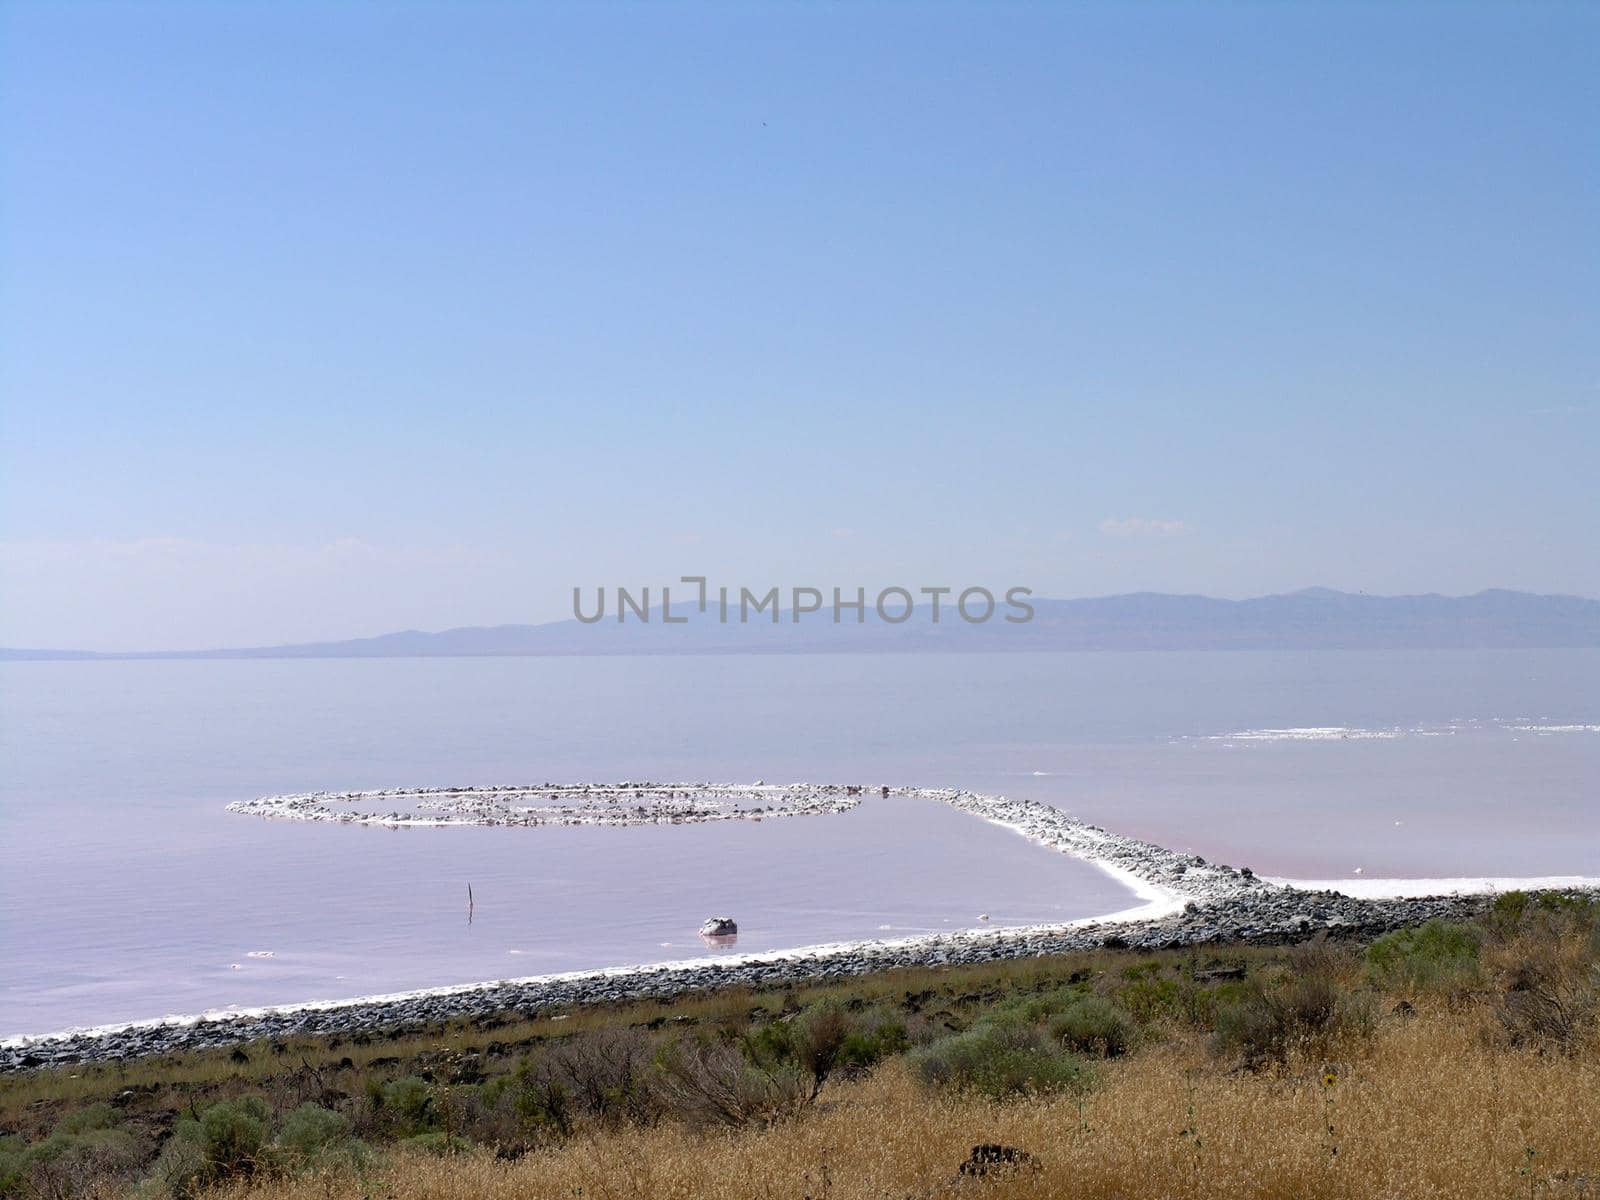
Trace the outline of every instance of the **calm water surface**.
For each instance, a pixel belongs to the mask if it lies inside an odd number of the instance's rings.
[[[0,664],[0,1036],[230,1005],[272,1003],[705,954],[693,931],[713,912],[739,917],[741,951],[972,925],[981,911],[1003,924],[1056,920],[1126,907],[1132,898],[1100,872],[936,804],[874,800],[843,816],[653,828],[386,830],[264,821],[225,814],[227,801],[278,791],[637,778],[892,783],[999,791],[1048,801],[1109,827],[1273,874],[1327,877],[1600,874],[1600,651],[1367,652],[50,663]],[[477,896],[475,921],[466,925],[466,884]],[[1347,734],[1261,733],[1334,727]]]

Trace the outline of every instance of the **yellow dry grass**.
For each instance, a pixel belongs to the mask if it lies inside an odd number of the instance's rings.
[[[1371,1040],[1350,1044],[1331,1084],[1320,1060],[1274,1074],[1242,1074],[1209,1057],[1200,1039],[1178,1041],[1102,1067],[1098,1086],[1089,1094],[999,1104],[928,1092],[894,1061],[865,1081],[829,1087],[817,1109],[798,1119],[760,1131],[700,1133],[675,1125],[586,1135],[511,1163],[481,1152],[449,1158],[399,1157],[366,1181],[328,1178],[259,1184],[249,1191],[256,1200],[327,1200],[331,1197],[387,1197],[393,1200],[692,1200],[843,1200],[974,1195],[995,1198],[1382,1198],[1392,1200],[1600,1196],[1600,1058],[1592,1049],[1575,1056],[1505,1051],[1485,1044],[1478,1015],[1437,1010],[1406,1020],[1389,1018]],[[1039,1169],[958,1182],[957,1167],[976,1143],[1017,1146],[1035,1156]]]

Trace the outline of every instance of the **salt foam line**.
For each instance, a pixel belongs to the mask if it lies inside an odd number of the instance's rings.
[[[1282,878],[1271,878],[1269,882],[1304,891],[1334,891],[1356,899],[1410,899],[1454,895],[1469,896],[1498,894],[1511,891],[1566,890],[1600,889],[1600,877],[1567,875],[1538,877],[1464,877],[1318,880]]]

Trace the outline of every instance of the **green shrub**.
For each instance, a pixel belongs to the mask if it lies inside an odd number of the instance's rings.
[[[1135,1038],[1135,1026],[1129,1015],[1116,1005],[1099,996],[1083,996],[1049,1022],[1049,1032],[1052,1039],[1074,1052],[1110,1057],[1125,1054]]]
[[[349,1136],[350,1122],[344,1115],[307,1102],[291,1112],[283,1120],[274,1144],[283,1166],[298,1170],[347,1151],[353,1146]]]
[[[214,1103],[202,1112],[196,1128],[210,1178],[219,1179],[252,1173],[260,1163],[270,1135],[270,1111],[261,1097],[248,1096]]]
[[[268,1165],[271,1114],[264,1100],[253,1095],[214,1103],[194,1117],[181,1119],[157,1161],[149,1182],[176,1197],[186,1197],[223,1180],[249,1176]]]
[[[1491,937],[1484,950],[1484,966],[1494,985],[1494,1012],[1502,1038],[1511,1045],[1575,1052],[1600,1040],[1600,910],[1600,906],[1586,899],[1550,894],[1524,898],[1491,914]]]
[[[1177,979],[1161,978],[1146,973],[1132,978],[1115,990],[1116,1000],[1124,1010],[1143,1023],[1163,1018],[1190,1017],[1193,1007],[1183,985]]]
[[[750,1064],[762,1070],[795,1069],[809,1079],[813,1098],[830,1075],[837,1071],[860,1072],[870,1069],[885,1057],[903,1052],[910,1044],[904,1023],[877,1009],[853,1013],[835,1001],[823,1001],[788,1019],[771,1021],[744,1037],[740,1044]]]
[[[396,1144],[400,1149],[414,1152],[441,1156],[459,1153],[467,1149],[469,1144],[458,1136],[451,1136],[443,1131],[431,1131],[402,1139]]]
[[[1380,987],[1401,991],[1429,991],[1460,995],[1481,984],[1479,962],[1482,934],[1473,926],[1434,920],[1414,928],[1397,930],[1378,938],[1368,949],[1365,956],[1367,977]]]
[[[204,1185],[206,1174],[206,1157],[198,1138],[185,1135],[181,1131],[166,1142],[139,1194],[157,1197],[172,1197],[182,1200],[195,1195]]]
[[[995,1005],[984,1014],[984,1021],[991,1022],[1013,1021],[1024,1024],[1038,1024],[1066,1010],[1087,994],[1084,987],[1068,986],[1021,997]]]
[[[108,1103],[100,1102],[88,1106],[63,1118],[55,1127],[54,1132],[66,1134],[80,1134],[95,1131],[112,1129],[121,1124],[122,1119],[119,1113]]]
[[[25,1164],[26,1144],[18,1135],[0,1135],[0,1197],[9,1197],[20,1194],[26,1178]]]
[[[402,1136],[412,1136],[428,1131],[435,1124],[436,1108],[430,1085],[418,1076],[407,1076],[384,1085],[381,1094],[381,1109],[387,1116],[392,1127]]]
[[[751,1063],[749,1048],[715,1037],[690,1035],[673,1039],[660,1047],[654,1061],[656,1093],[663,1111],[693,1124],[735,1127],[770,1124],[803,1110],[815,1098],[814,1084],[809,1075],[788,1061],[776,1061],[758,1066]]]
[[[1535,899],[1525,891],[1515,890],[1497,895],[1484,919],[1485,924],[1494,935],[1502,937],[1515,933],[1520,927],[1527,911]]]
[[[814,1096],[838,1064],[846,1041],[852,1033],[852,1019],[842,1005],[836,1002],[825,1002],[808,1007],[792,1024],[794,1032],[793,1046],[796,1066],[811,1077]]]
[[[462,1128],[458,1116],[483,1129],[483,1141],[503,1145],[524,1140],[531,1135],[568,1136],[581,1122],[605,1125],[650,1124],[660,1116],[660,1103],[654,1089],[653,1042],[637,1030],[595,1030],[548,1043],[521,1059],[511,1079],[489,1080],[478,1093],[452,1092],[452,1128]]]
[[[1230,980],[1213,983],[1202,983],[1186,979],[1180,986],[1177,1001],[1177,1017],[1195,1028],[1215,1030],[1217,1011],[1245,998],[1251,992],[1251,985],[1245,980]]]
[[[50,1135],[30,1145],[14,1135],[0,1138],[0,1196],[68,1197],[85,1194],[106,1181],[130,1178],[146,1156],[145,1144],[118,1126],[120,1119],[107,1105],[96,1105],[78,1115],[84,1120],[64,1119]]]
[[[898,1021],[886,1020],[847,1036],[839,1053],[839,1066],[854,1073],[870,1069],[885,1058],[904,1053],[909,1047],[909,1039],[905,1025]]]
[[[515,1111],[525,1127],[552,1131],[564,1138],[573,1131],[573,1115],[568,1088],[561,1080],[534,1074],[527,1070],[526,1061],[518,1074],[519,1086],[514,1103]]]
[[[1371,993],[1348,992],[1327,972],[1291,975],[1270,985],[1254,979],[1247,982],[1238,999],[1218,1005],[1215,1016],[1215,1043],[1219,1052],[1240,1054],[1246,1066],[1257,1067],[1268,1061],[1285,1062],[1296,1053],[1311,1055],[1326,1054],[1334,1041],[1342,1036],[1370,1034],[1374,1022]]]
[[[989,1022],[913,1051],[911,1065],[926,1084],[978,1093],[995,1099],[1079,1089],[1088,1086],[1092,1077],[1085,1063],[1062,1048],[1049,1043],[1036,1027],[1013,1021]]]
[[[1495,938],[1507,940],[1530,930],[1545,931],[1553,926],[1589,928],[1600,938],[1600,900],[1584,895],[1566,895],[1555,892],[1533,894],[1523,891],[1510,891],[1497,896],[1483,920],[1488,932]]]

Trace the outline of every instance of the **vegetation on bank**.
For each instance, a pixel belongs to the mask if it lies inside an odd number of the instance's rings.
[[[368,1033],[0,1078],[0,1197],[192,1196],[221,1187],[286,1196],[924,1196],[981,1176],[994,1195],[1303,1195],[1600,1196],[1600,903],[1510,894],[1474,925],[1425,924],[1356,948],[1319,941],[1281,950],[1112,951],[966,967],[906,970],[824,986],[722,993],[388,1034]]]

